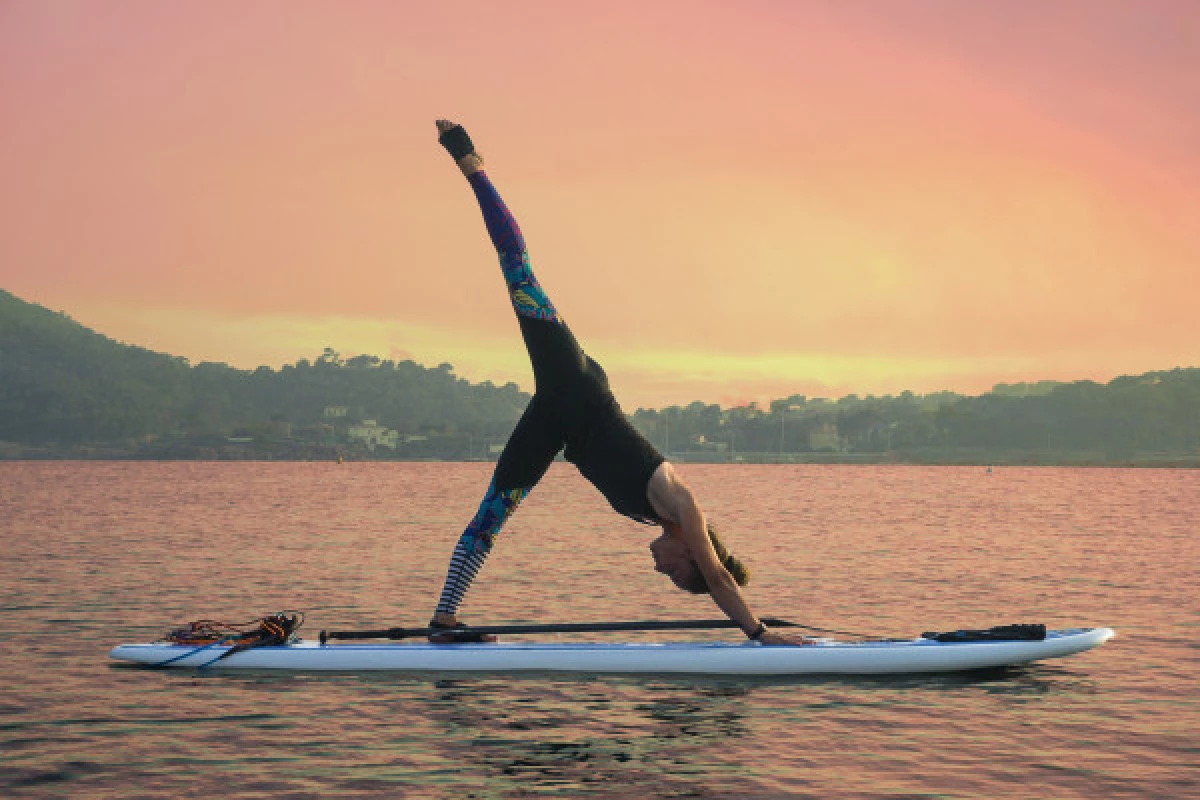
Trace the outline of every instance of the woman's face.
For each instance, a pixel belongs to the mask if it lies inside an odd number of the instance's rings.
[[[655,563],[655,570],[667,576],[679,588],[685,590],[695,569],[695,565],[685,544],[676,537],[670,535],[665,532],[650,543],[649,547]]]

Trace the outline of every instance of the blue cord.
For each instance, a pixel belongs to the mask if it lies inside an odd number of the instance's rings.
[[[189,657],[204,650],[229,641],[229,638],[222,638],[206,645],[200,646],[188,652],[153,665],[157,667],[164,667],[181,660]],[[205,667],[219,659],[220,655],[218,658],[205,664],[201,668]]]
[[[200,670],[203,670],[230,654],[227,652],[219,655],[215,658],[208,662],[196,668]]]

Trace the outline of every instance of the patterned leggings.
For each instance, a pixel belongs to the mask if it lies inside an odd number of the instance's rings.
[[[469,586],[483,564],[499,530],[547,470],[566,440],[563,399],[572,385],[586,377],[591,364],[532,273],[524,240],[515,220],[484,172],[476,172],[468,178],[479,202],[490,238],[498,253],[505,282],[532,363],[536,385],[535,394],[506,444],[479,508],[455,545],[436,613],[455,614]]]

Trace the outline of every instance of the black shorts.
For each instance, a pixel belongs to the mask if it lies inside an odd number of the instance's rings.
[[[628,421],[612,394],[603,368],[582,351],[570,330],[563,322],[517,317],[533,365],[536,391],[501,455],[495,475],[496,489],[530,488],[539,481],[557,454],[565,447],[565,457],[602,493],[616,512],[650,524],[658,519],[647,498],[648,481],[665,459]]]

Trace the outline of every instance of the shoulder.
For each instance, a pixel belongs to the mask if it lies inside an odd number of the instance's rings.
[[[649,486],[651,491],[656,489],[665,490],[674,485],[683,481],[669,461],[664,460],[655,470],[651,476]]]
[[[695,502],[690,489],[670,462],[664,460],[653,473],[647,487],[647,495],[654,510],[660,517],[676,522],[680,519],[681,511],[684,506]]]

